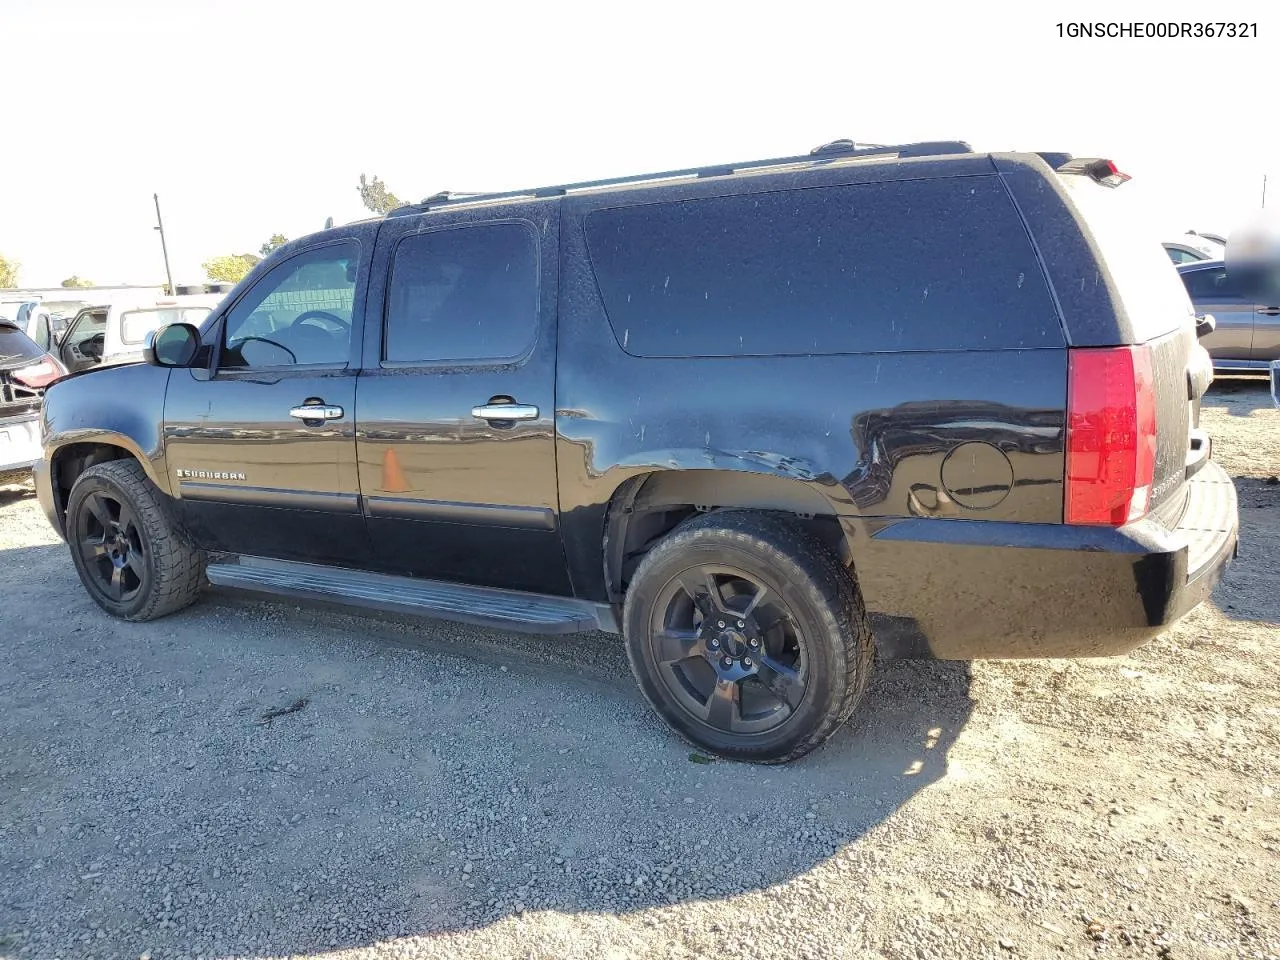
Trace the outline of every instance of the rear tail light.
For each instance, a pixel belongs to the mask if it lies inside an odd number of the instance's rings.
[[[1069,351],[1065,513],[1066,523],[1119,526],[1144,516],[1149,508],[1155,467],[1156,439],[1155,400],[1151,353],[1147,346],[1106,348],[1075,348]]]
[[[30,389],[38,389],[46,387],[65,375],[66,371],[58,361],[50,355],[46,354],[32,365],[11,371],[11,377]]]

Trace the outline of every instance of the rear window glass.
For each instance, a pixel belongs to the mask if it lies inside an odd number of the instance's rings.
[[[1059,178],[1088,227],[1114,280],[1138,343],[1154,339],[1175,329],[1194,314],[1190,299],[1155,230],[1137,206],[1134,194],[1123,187],[1109,188],[1096,183],[1086,176],[1064,175]]]
[[[10,367],[39,359],[45,352],[19,329],[7,323],[0,323],[0,367]]]
[[[586,228],[590,256],[613,331],[624,349],[637,356],[799,355],[904,351],[1062,346],[1064,342],[1056,312],[1030,242],[1003,186],[992,176],[825,187],[597,210],[588,216]]]

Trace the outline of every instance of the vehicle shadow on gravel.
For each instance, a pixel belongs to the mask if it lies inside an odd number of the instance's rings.
[[[35,498],[34,488],[28,485],[23,486],[17,485],[0,486],[0,507],[6,506],[13,503],[23,500]]]
[[[1280,482],[1273,478],[1237,477],[1232,478],[1236,488],[1240,518],[1240,542],[1239,553],[1215,591],[1213,600],[1224,615],[1232,619],[1280,626],[1280,572],[1277,567],[1277,559],[1280,555]]]
[[[618,640],[597,633],[550,639],[213,596],[185,613],[146,625],[109,620],[83,595],[60,546],[0,551],[0,576],[28,570],[5,614],[10,637],[0,652],[0,699],[6,737],[0,742],[0,868],[8,880],[0,904],[0,934],[19,955],[285,956],[472,929],[527,912],[614,913],[761,891],[804,874],[869,831],[947,772],[947,754],[972,712],[968,664],[903,661],[881,664],[858,716],[811,756],[779,768],[710,761],[673,737],[641,700]]]
[[[1247,416],[1259,409],[1267,410],[1276,409],[1271,395],[1269,379],[1264,376],[1232,376],[1216,375],[1207,393],[1202,400],[1202,405],[1206,407],[1224,407],[1234,416]]]

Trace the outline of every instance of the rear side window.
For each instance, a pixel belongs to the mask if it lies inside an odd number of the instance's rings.
[[[445,229],[407,237],[397,245],[390,278],[384,330],[384,361],[398,363],[479,360],[488,361],[517,359],[526,352],[536,335],[538,318],[538,256],[536,235],[527,223],[503,222]]]
[[[1063,346],[1063,334],[1039,264],[1010,198],[994,176],[824,187],[598,210],[587,216],[586,230],[590,256],[611,325],[622,348],[638,357],[788,355]]]

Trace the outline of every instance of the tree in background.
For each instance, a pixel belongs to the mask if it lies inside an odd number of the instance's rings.
[[[260,255],[264,258],[271,254],[276,249],[288,242],[288,238],[282,234],[276,233],[271,236],[260,248]]]
[[[202,264],[208,278],[213,281],[237,283],[260,261],[261,257],[248,253],[243,254],[214,257]]]
[[[95,286],[93,281],[81,278],[76,275],[72,276],[62,281],[61,286],[65,288],[87,288]]]
[[[375,213],[385,214],[402,205],[398,198],[387,189],[385,184],[375,174],[370,181],[363,172],[360,176],[358,189],[364,206]]]
[[[18,283],[18,276],[20,264],[15,261],[8,260],[2,255],[0,255],[0,288],[11,287],[16,287]]]

